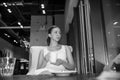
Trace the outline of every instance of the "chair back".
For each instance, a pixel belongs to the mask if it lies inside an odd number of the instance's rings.
[[[45,46],[33,46],[30,48],[29,59],[29,72],[31,72],[35,71],[37,67],[38,59],[40,52]]]

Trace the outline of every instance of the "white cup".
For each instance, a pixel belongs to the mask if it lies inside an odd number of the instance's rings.
[[[50,53],[50,62],[52,63],[56,63],[56,59],[57,55],[56,53]]]

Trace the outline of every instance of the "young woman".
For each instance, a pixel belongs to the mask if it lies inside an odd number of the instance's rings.
[[[48,31],[48,36],[47,43],[48,41],[48,46],[43,49],[44,50],[41,50],[39,57],[37,69],[35,73],[37,74],[40,73],[38,74],[46,73],[44,72],[48,73],[54,71],[62,71],[71,70],[75,70],[75,66],[73,58],[71,53],[72,51],[71,52],[72,47],[71,46],[63,45],[59,44],[59,42],[61,38],[61,32],[60,28],[54,25],[55,26],[50,27]],[[49,71],[47,72],[45,71]]]

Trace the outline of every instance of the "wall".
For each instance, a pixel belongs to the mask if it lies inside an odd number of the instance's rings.
[[[30,45],[33,46],[46,46],[47,45],[46,41],[48,36],[47,34],[47,30],[49,27],[50,26],[51,26],[53,22],[51,21],[53,21],[52,16],[47,16],[47,24],[45,28],[43,27],[45,23],[46,19],[46,17],[45,16],[33,15],[31,17],[31,24],[30,39]],[[66,44],[66,36],[64,30],[64,15],[55,15],[55,25],[59,26],[61,28],[63,35],[62,33],[63,36],[61,40],[61,41],[62,44]]]
[[[46,17],[46,16],[32,15],[31,18],[31,24],[30,37],[30,45],[33,46],[43,46],[47,45],[46,41],[47,37],[47,31],[44,29],[47,28],[48,28],[48,26],[52,25],[52,17],[51,16],[47,16],[47,23],[46,27],[43,25],[45,25]]]
[[[64,15],[55,15],[55,24],[61,28],[62,32],[62,38],[60,42],[62,43],[60,44],[67,44],[66,38],[65,27]]]

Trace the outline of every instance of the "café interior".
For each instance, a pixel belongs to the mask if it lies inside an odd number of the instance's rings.
[[[14,71],[14,75],[26,75],[29,71],[30,66],[32,66],[32,64],[36,62],[35,59],[38,56],[36,55],[33,58],[33,53],[36,54],[40,52],[39,51],[40,47],[45,46],[47,46],[46,40],[47,38],[47,31],[50,25],[55,25],[59,26],[62,31],[62,38],[60,42],[61,43],[65,45],[71,45],[73,49],[72,55],[75,62],[77,73],[78,74],[82,75],[82,74],[86,75],[90,74],[94,75],[95,74],[100,74],[103,70],[104,72],[105,67],[111,64],[112,64],[111,70],[114,66],[115,67],[115,71],[119,72],[120,71],[120,67],[119,63],[120,63],[119,57],[120,49],[120,19],[119,21],[120,13],[120,0],[0,0],[0,53],[2,54],[4,53],[4,49],[10,49],[14,55],[12,56],[16,58],[16,62]],[[0,55],[2,57],[6,57],[6,55],[3,55],[5,56]]]

